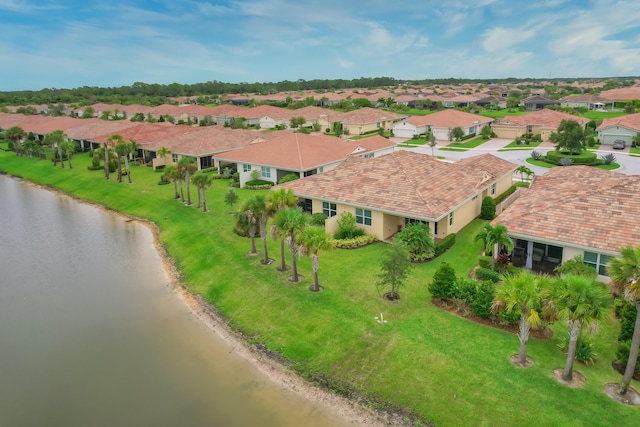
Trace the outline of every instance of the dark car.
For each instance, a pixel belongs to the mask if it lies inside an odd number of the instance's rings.
[[[626,142],[623,140],[614,140],[613,143],[613,149],[624,149],[626,145]]]

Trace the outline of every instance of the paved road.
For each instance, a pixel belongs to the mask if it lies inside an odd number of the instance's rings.
[[[550,169],[539,167],[526,163],[526,159],[530,157],[532,150],[497,151],[512,141],[511,140],[499,139],[493,139],[478,147],[465,151],[452,151],[440,150],[440,148],[445,146],[450,142],[446,141],[438,141],[438,145],[434,149],[434,154],[438,156],[442,156],[452,160],[465,158],[489,152],[490,153],[519,165],[526,165],[538,175],[543,175]],[[616,162],[622,166],[616,171],[621,173],[635,175],[640,175],[640,157],[629,156],[628,148],[624,150],[603,149],[596,152],[599,157],[606,153],[613,153],[616,157]],[[415,148],[399,148],[423,153],[431,155],[433,150],[427,146],[420,146]],[[536,148],[536,151],[545,153],[555,148],[551,143],[545,142]]]

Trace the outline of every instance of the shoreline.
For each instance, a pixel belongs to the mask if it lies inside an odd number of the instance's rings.
[[[80,203],[118,215],[128,222],[135,222],[148,228],[151,232],[153,245],[161,259],[163,269],[168,278],[170,290],[175,293],[196,317],[231,347],[235,354],[252,364],[264,376],[284,390],[295,394],[325,409],[328,413],[344,420],[349,424],[376,427],[398,427],[407,425],[402,416],[398,414],[375,410],[355,401],[338,395],[311,383],[287,367],[285,363],[277,360],[263,347],[249,344],[242,333],[234,331],[228,324],[227,319],[217,311],[216,307],[199,295],[192,292],[180,279],[181,275],[159,238],[159,230],[156,224],[146,219],[131,216],[94,202],[87,201],[53,187],[36,183],[22,177],[2,172],[6,176],[34,187],[50,191],[61,197],[67,197]]]

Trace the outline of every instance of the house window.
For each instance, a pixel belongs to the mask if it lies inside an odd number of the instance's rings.
[[[336,215],[337,213],[337,208],[335,203],[324,202],[322,203],[323,209],[323,213],[328,217],[332,217]]]
[[[452,212],[450,212],[449,217],[449,226],[452,226],[453,225],[454,217],[454,213]]]
[[[584,251],[584,263],[596,269],[599,275],[609,276],[608,275],[606,270],[606,266],[608,262],[610,257],[605,255]]]
[[[358,208],[356,208],[356,223],[371,226],[372,224],[371,211]]]
[[[322,166],[318,168],[317,171],[318,173],[322,173],[324,170],[324,166],[323,168]]]
[[[249,172],[253,169],[252,168],[250,164],[243,164],[243,172]]]
[[[263,167],[265,166],[261,167],[261,175],[266,178],[270,178],[271,176],[271,169],[268,167]]]
[[[496,194],[496,185],[495,183],[491,185],[491,193],[490,193],[492,196]]]
[[[367,153],[362,156],[365,158],[372,158],[374,157],[374,153]]]
[[[173,163],[177,163],[178,161],[178,155],[176,154],[172,154],[172,161]]]
[[[376,124],[376,128],[379,129],[380,129],[381,125],[380,126],[380,122],[377,122]]]

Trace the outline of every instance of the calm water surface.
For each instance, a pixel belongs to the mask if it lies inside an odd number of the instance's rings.
[[[250,364],[233,353],[226,343],[196,319],[170,289],[148,229],[117,216],[0,175],[0,426],[263,426],[347,426],[346,421],[268,381]]]

